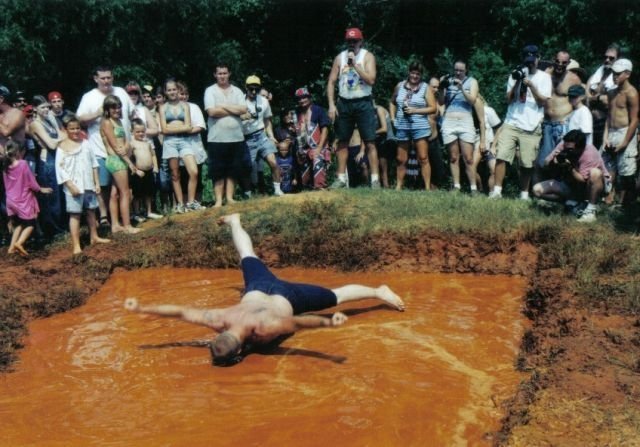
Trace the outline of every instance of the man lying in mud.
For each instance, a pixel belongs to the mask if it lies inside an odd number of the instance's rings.
[[[245,344],[266,344],[283,335],[290,334],[302,329],[340,326],[347,321],[347,316],[340,312],[335,312],[331,318],[315,315],[299,315],[304,313],[322,310],[344,303],[369,298],[376,298],[400,311],[404,311],[404,303],[386,284],[376,288],[359,285],[346,285],[332,290],[314,285],[287,282],[279,279],[256,257],[250,237],[241,225],[239,213],[219,218],[218,224],[227,224],[231,229],[233,242],[240,256],[245,286],[244,294],[238,304],[224,309],[198,309],[174,305],[140,305],[135,297],[126,299],[124,305],[127,310],[170,317],[177,317],[189,322],[206,326],[220,333],[210,344],[214,365],[229,365],[241,361],[241,353]]]

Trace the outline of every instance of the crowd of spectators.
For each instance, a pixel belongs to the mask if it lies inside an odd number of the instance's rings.
[[[335,57],[327,82],[327,110],[317,104],[307,86],[294,90],[295,107],[281,107],[276,118],[272,110],[273,98],[256,74],[245,79],[244,90],[233,85],[229,66],[222,61],[215,65],[215,82],[204,91],[204,111],[190,100],[187,84],[170,78],[157,88],[131,80],[122,88],[115,85],[111,66],[99,66],[92,72],[96,87],[84,94],[74,113],[65,107],[63,94],[57,91],[31,97],[0,84],[0,168],[3,172],[0,234],[10,253],[29,255],[24,245],[33,232],[36,242],[46,242],[70,230],[74,253],[81,252],[79,233],[81,217],[85,213],[91,243],[110,242],[97,233],[140,232],[139,223],[173,213],[197,212],[207,206],[220,207],[259,192],[277,196],[307,190],[327,190],[333,162],[335,173],[331,189],[351,187],[444,189],[501,199],[508,166],[516,161],[521,200],[559,201],[573,208],[581,222],[594,222],[599,205],[629,206],[636,201],[638,94],[629,79],[633,66],[616,45],[607,47],[603,63],[590,78],[566,50],[559,50],[552,61],[543,61],[535,44],[522,49],[522,64],[505,74],[507,111],[503,121],[483,97],[481,87],[464,60],[456,60],[449,74],[428,77],[419,61],[408,64],[406,78],[396,84],[385,105],[371,96],[377,75],[376,57],[364,48],[362,31],[351,27],[345,34],[346,49]],[[203,205],[203,187],[209,183],[214,200]],[[265,175],[270,176],[273,184],[266,186]]]

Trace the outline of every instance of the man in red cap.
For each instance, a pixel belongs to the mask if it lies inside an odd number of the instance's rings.
[[[338,164],[336,181],[332,184],[332,188],[346,188],[346,170],[348,155],[348,144],[356,125],[366,146],[371,169],[371,187],[375,189],[380,188],[378,160],[375,143],[377,124],[376,112],[372,100],[372,88],[376,79],[376,61],[373,54],[362,48],[363,38],[361,30],[357,28],[350,28],[346,30],[345,38],[347,49],[341,52],[334,60],[327,84],[327,95],[329,106],[328,115],[335,125],[336,136],[338,140],[337,155]],[[338,81],[338,101],[335,100],[335,85]]]
[[[48,100],[52,107],[51,111],[57,121],[60,128],[64,128],[63,124],[63,120],[68,114],[72,113],[70,110],[64,109],[64,101],[62,96],[60,92],[56,91],[51,91],[48,95]]]

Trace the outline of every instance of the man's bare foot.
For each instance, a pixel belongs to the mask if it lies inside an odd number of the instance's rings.
[[[130,311],[134,311],[138,310],[139,306],[139,304],[136,298],[127,298],[124,303],[124,308]]]
[[[124,228],[124,231],[128,234],[136,234],[142,231],[144,231],[140,228],[135,228],[131,226],[128,226]]]
[[[222,203],[220,202],[216,202],[213,207],[214,208],[222,208]]]
[[[234,213],[232,214],[226,215],[219,218],[216,222],[220,225],[226,224],[225,223],[230,225],[231,224],[235,222],[239,222],[240,220],[240,214],[238,213]]]
[[[74,247],[73,252],[72,254],[74,255],[81,254],[82,252],[82,251],[81,247]]]
[[[98,237],[95,238],[90,241],[91,245],[98,243],[104,244],[105,243],[109,243],[112,241],[109,239]]]
[[[119,233],[117,232],[122,232],[126,229],[125,228],[119,225],[113,225],[112,224],[111,229],[112,234]]]
[[[397,295],[386,285],[383,285],[377,288],[377,297],[395,308],[400,311],[404,311],[405,307],[404,303],[401,298]]]
[[[233,199],[231,199],[227,198],[226,202],[229,206],[229,204],[234,204],[238,202]]]
[[[29,254],[24,248],[22,245],[16,243],[14,246],[14,247],[18,252],[21,256],[28,256]]]

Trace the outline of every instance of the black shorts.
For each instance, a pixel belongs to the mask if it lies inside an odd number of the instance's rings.
[[[14,227],[15,226],[21,226],[25,228],[28,227],[35,227],[36,225],[36,219],[23,219],[17,216],[18,215],[13,215],[9,217]]]
[[[241,264],[245,285],[244,294],[255,290],[271,295],[280,295],[289,301],[292,306],[294,315],[326,309],[337,305],[337,298],[335,294],[332,290],[319,286],[297,283],[292,283],[280,280],[272,273],[269,270],[260,259],[253,257],[246,257],[242,259]]]
[[[132,175],[130,179],[134,197],[136,198],[153,197],[155,193],[155,177],[153,171],[145,171],[145,174],[142,178],[137,175]]]
[[[209,175],[214,182],[228,178],[235,178],[237,179],[250,174],[252,167],[249,151],[244,140],[239,142],[222,143],[208,142],[207,146],[208,159],[207,159]]]

